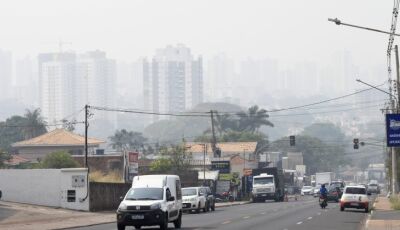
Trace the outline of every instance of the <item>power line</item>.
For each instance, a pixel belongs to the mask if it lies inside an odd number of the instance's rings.
[[[33,125],[6,125],[0,124],[0,128],[6,127],[15,128],[33,127],[42,127],[40,126],[48,127],[61,126],[65,124],[63,123],[56,123],[54,124],[49,124]],[[84,122],[82,121],[78,122],[78,121],[74,122],[68,122],[68,124],[84,124]]]
[[[91,106],[89,106],[90,109],[106,111],[119,112],[131,113],[138,114],[154,115],[167,116],[186,117],[210,117],[210,115],[205,113],[201,114],[181,113],[168,113],[152,112],[148,112],[130,109],[111,108],[107,107]]]

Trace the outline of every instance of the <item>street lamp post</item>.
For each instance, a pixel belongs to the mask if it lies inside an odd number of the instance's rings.
[[[390,55],[392,44],[394,39],[393,36],[400,36],[400,34],[396,34],[395,31],[396,25],[392,23],[391,32],[384,31],[367,27],[359,26],[351,24],[341,22],[340,20],[336,18],[334,19],[328,18],[328,21],[334,22],[337,25],[343,25],[352,27],[381,33],[388,34],[390,35],[388,51],[389,59],[390,62]],[[397,185],[397,157],[395,149],[393,147],[389,149],[391,149],[392,163],[391,168],[392,166],[392,192],[396,194],[398,190]],[[400,74],[399,72],[398,49],[396,44],[395,49],[396,59],[397,81],[397,85],[398,87]],[[396,103],[396,107],[393,102],[391,99],[391,103],[392,111],[394,111],[397,106],[397,111],[398,112],[400,105]],[[392,94],[382,90],[378,89],[379,90],[384,92],[390,95],[390,99],[395,98]],[[393,15],[396,15],[395,17],[397,18],[397,12],[398,13],[397,9],[394,9]],[[368,84],[359,80],[357,80],[359,82],[370,86],[372,86]],[[374,87],[372,87],[376,89],[378,88]],[[396,102],[400,101],[400,97],[399,100]]]

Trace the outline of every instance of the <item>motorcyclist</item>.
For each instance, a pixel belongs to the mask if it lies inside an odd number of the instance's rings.
[[[320,189],[320,193],[321,197],[324,197],[322,198],[327,199],[328,192],[325,186],[325,184],[322,184]]]

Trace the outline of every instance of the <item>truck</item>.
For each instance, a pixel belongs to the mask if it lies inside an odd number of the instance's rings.
[[[255,202],[270,200],[274,200],[277,202],[284,200],[284,188],[285,184],[283,171],[275,167],[266,167],[268,168],[254,169],[252,170],[253,179],[251,195],[252,201]]]
[[[328,184],[328,185],[330,184],[333,179],[334,181],[334,173],[332,172],[318,172],[320,173],[316,173],[315,177],[316,185],[319,186],[317,185]]]

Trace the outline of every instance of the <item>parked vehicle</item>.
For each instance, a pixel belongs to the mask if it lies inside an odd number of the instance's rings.
[[[356,186],[346,186],[344,190],[344,192],[340,201],[340,210],[343,211],[347,208],[364,209],[367,214],[369,211],[370,205],[370,201],[368,197],[367,189],[363,186],[358,185]]]
[[[232,195],[229,191],[225,191],[227,192],[224,192],[220,194],[216,194],[216,199],[215,197],[216,202],[232,202],[234,201],[234,197]]]
[[[209,211],[211,209],[213,211],[215,211],[215,197],[213,193],[210,188],[211,187],[204,187],[206,190],[207,207],[207,211]]]
[[[253,169],[253,177],[252,200],[253,202],[264,201],[269,199],[275,200],[276,202],[284,200],[285,184],[284,178],[282,170],[275,167],[269,167],[271,168]]]
[[[342,194],[344,189],[346,185],[347,184],[343,181],[337,180],[339,181],[333,181],[330,183],[330,187],[331,186],[339,187],[341,191],[340,197],[341,195]]]
[[[301,194],[302,196],[307,195],[311,195],[313,193],[313,189],[315,189],[311,186],[303,186],[301,190]]]
[[[182,189],[183,203],[183,210],[186,211],[194,211],[197,213],[199,213],[201,209],[202,210],[207,213],[207,204],[206,189],[203,187],[188,187]]]
[[[124,230],[126,226],[133,226],[137,229],[139,229],[143,226],[148,226],[159,225],[162,230],[168,229],[168,223],[172,222],[176,228],[181,228],[182,220],[182,194],[180,180],[179,176],[173,175],[146,175],[142,176],[135,176],[133,179],[132,186],[125,196],[126,197],[121,197],[121,202],[117,211],[117,224],[118,230]]]

